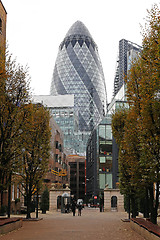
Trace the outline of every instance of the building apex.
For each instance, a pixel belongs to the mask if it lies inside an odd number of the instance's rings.
[[[65,37],[67,37],[73,35],[84,35],[88,37],[92,38],[91,34],[90,33],[84,24],[80,21],[76,21],[70,28],[67,33]]]

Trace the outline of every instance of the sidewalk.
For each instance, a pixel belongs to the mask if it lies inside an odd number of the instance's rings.
[[[77,211],[75,217],[72,216],[72,213],[67,214],[63,214],[60,212],[47,212],[47,214],[39,214],[39,218],[43,217],[43,220],[37,221],[23,221],[23,227],[16,231],[0,236],[0,240],[84,240],[82,239],[89,240],[97,239],[106,240],[144,240],[144,238],[139,235],[134,231],[131,230],[128,222],[122,222],[121,219],[127,219],[127,213],[111,212],[100,212],[99,209],[89,209],[87,208],[82,210],[82,216],[77,216]]]

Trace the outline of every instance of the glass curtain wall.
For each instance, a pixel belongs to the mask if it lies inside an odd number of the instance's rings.
[[[98,127],[98,144],[99,148],[98,157],[98,165],[99,185],[100,190],[103,190],[107,184],[108,186],[108,188],[112,188],[112,133],[110,121],[109,123],[107,117],[105,120],[101,122],[101,123]]]

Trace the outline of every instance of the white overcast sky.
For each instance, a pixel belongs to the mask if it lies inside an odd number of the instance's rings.
[[[86,0],[6,0],[2,0],[7,12],[7,40],[9,45],[9,49],[13,56],[17,58],[17,62],[23,65],[23,66],[28,65],[31,78],[31,87],[34,94],[41,95],[50,95],[50,86],[54,67],[59,47],[67,32],[73,23],[78,20],[82,21],[88,29],[97,45],[105,76],[108,102],[110,102],[113,91],[114,76],[118,49],[119,40],[123,38],[138,44],[141,45],[142,40],[140,24],[144,25],[144,19],[147,15],[147,8],[149,11],[155,2],[160,6],[160,0]]]

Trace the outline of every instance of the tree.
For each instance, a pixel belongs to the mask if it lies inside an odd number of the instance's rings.
[[[145,194],[146,201],[148,198],[148,193],[149,191],[150,201],[149,208],[151,212],[151,220],[153,223],[157,223],[157,212],[159,204],[160,167],[160,99],[159,95],[160,91],[160,12],[157,5],[153,5],[155,6],[148,12],[147,25],[143,33],[143,38],[142,51],[138,59],[133,62],[126,80],[127,94],[127,100],[129,107],[125,121],[122,121],[122,114],[116,113],[113,117],[113,134],[120,146],[119,158],[121,191],[125,193],[127,191],[132,191],[135,198],[136,192]]]
[[[50,116],[48,111],[41,105],[29,104],[25,106],[26,115],[26,120],[22,130],[23,130],[23,140],[22,138],[23,146],[22,150],[23,154],[22,164],[19,165],[21,169],[19,173],[21,177],[21,181],[20,182],[24,190],[24,195],[27,201],[27,218],[31,218],[30,214],[31,210],[30,208],[32,197],[36,192],[39,188],[45,174],[48,169],[48,162],[50,146],[50,136],[51,136],[49,124]]]
[[[119,160],[120,182],[120,189],[122,194],[126,195],[127,198],[129,202],[128,204],[129,208],[129,219],[130,217],[130,201],[131,199],[131,203],[132,217],[136,217],[137,213],[137,209],[136,202],[138,195],[139,197],[140,190],[139,192],[140,186],[141,173],[139,165],[140,158],[139,141],[139,140],[137,132],[137,115],[136,115],[129,109],[120,109],[112,115],[112,127],[113,135],[116,139],[116,141],[119,147]]]
[[[120,108],[119,110],[112,114],[112,130],[113,134],[116,139],[117,144],[120,146],[122,139],[123,141],[124,132],[125,120],[127,116],[127,109],[123,108]]]
[[[13,168],[15,172],[16,160],[21,153],[20,150],[22,144],[20,139],[21,137],[21,128],[23,125],[25,117],[25,112],[23,111],[23,107],[29,100],[29,86],[30,78],[28,74],[28,69],[24,69],[23,67],[17,64],[15,60],[12,60],[12,56],[6,51],[6,52],[0,49],[0,187],[1,201],[1,205],[3,205],[3,191],[8,188],[8,217],[10,217],[10,199],[11,177]]]
[[[140,166],[144,169],[142,175],[142,182],[148,187],[150,195],[151,220],[153,223],[157,223],[157,212],[159,204],[159,195],[160,173],[160,106],[160,100],[159,96],[160,88],[160,11],[157,5],[155,5],[148,13],[146,28],[143,31],[143,41],[142,46],[143,48],[140,57],[131,69],[127,81],[127,95],[130,108],[134,110],[138,115],[138,132],[140,136],[140,143],[141,153]]]
[[[45,214],[48,209],[49,211],[49,192],[47,187],[45,187],[45,189],[42,194],[41,199],[41,205],[40,206],[43,214]]]

